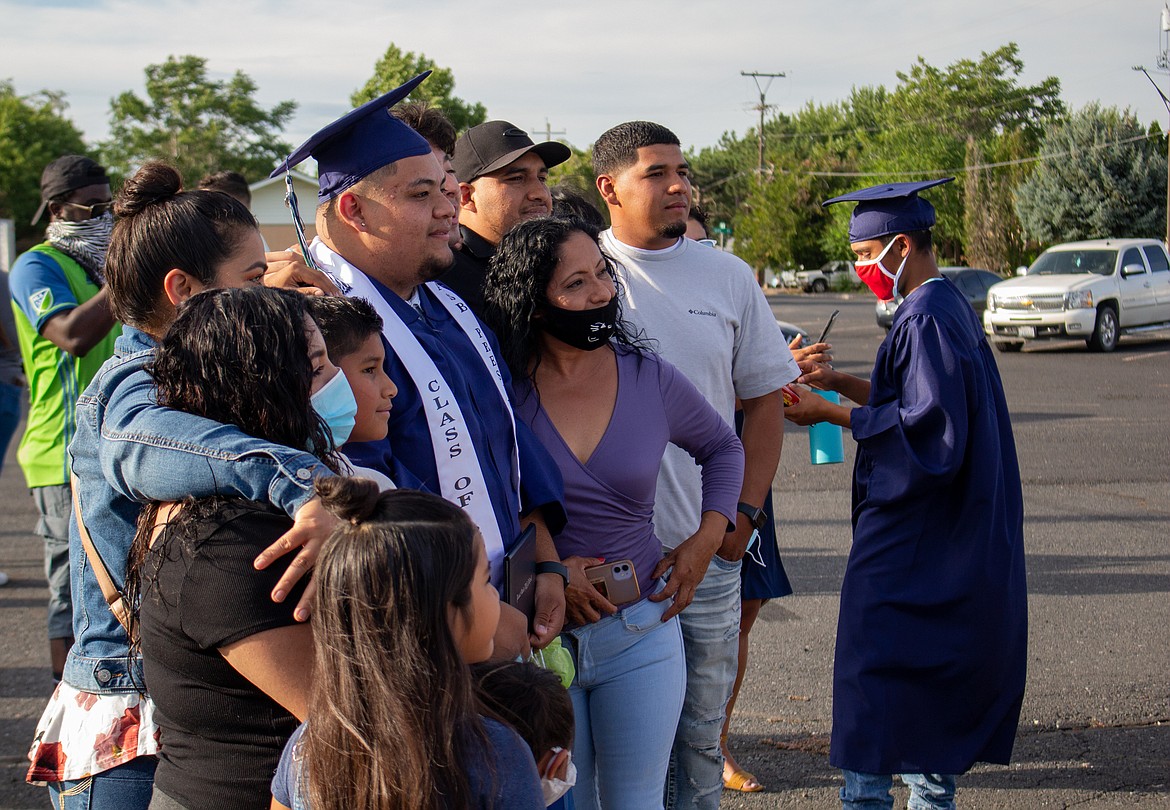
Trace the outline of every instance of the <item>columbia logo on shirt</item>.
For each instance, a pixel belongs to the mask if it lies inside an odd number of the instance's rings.
[[[692,309],[694,308],[688,310],[688,314],[704,316],[711,317],[717,317],[716,313],[712,311],[701,309]]]

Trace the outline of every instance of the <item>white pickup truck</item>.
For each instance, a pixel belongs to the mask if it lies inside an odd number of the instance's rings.
[[[860,279],[855,272],[853,262],[841,260],[827,262],[819,268],[812,270],[794,270],[784,271],[781,275],[781,281],[785,287],[804,289],[805,292],[822,293],[841,285],[860,285]]]
[[[1061,244],[1049,248],[1029,267],[1026,274],[991,286],[983,318],[985,332],[1001,351],[1019,351],[1029,340],[1083,338],[1091,351],[1112,352],[1121,334],[1158,329],[1170,328],[1170,263],[1165,244],[1155,239],[1108,239]]]

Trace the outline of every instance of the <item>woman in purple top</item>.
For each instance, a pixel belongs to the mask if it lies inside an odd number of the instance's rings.
[[[743,472],[743,452],[736,435],[681,373],[663,359],[643,350],[622,321],[613,268],[598,246],[596,229],[580,221],[547,218],[521,223],[502,239],[485,283],[485,318],[500,338],[503,354],[513,373],[518,414],[544,443],[564,476],[567,524],[555,542],[569,573],[565,643],[575,654],[578,677],[570,689],[577,722],[573,755],[579,775],[573,793],[578,808],[661,808],[667,765],[685,690],[685,660],[677,617],[692,595],[662,581],[672,566],[653,530],[653,510],[659,465],[668,441],[689,451],[703,468],[703,512],[695,534],[714,549],[734,520]],[[585,569],[595,565],[630,560],[637,578],[637,595],[626,601],[610,600],[589,582]]]

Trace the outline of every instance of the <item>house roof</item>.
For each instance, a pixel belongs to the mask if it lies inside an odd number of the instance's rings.
[[[284,184],[284,174],[278,176],[264,179],[249,185],[249,189],[254,196],[257,192],[273,184]],[[316,188],[318,183],[317,178],[294,170],[289,173],[295,181],[309,184]]]

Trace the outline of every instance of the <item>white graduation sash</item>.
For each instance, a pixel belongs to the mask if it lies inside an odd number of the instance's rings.
[[[346,296],[365,298],[383,319],[383,334],[405,367],[420,396],[427,422],[442,496],[466,510],[483,535],[489,560],[493,562],[493,577],[500,567],[494,564],[502,558],[512,534],[510,528],[499,525],[471,435],[456,398],[433,361],[413,334],[375,287],[367,276],[315,237],[309,249],[320,269],[332,278]],[[459,297],[442,285],[431,282],[427,284],[477,350],[497,387],[512,428],[513,485],[519,501],[519,469],[514,417],[497,360],[476,317]]]

